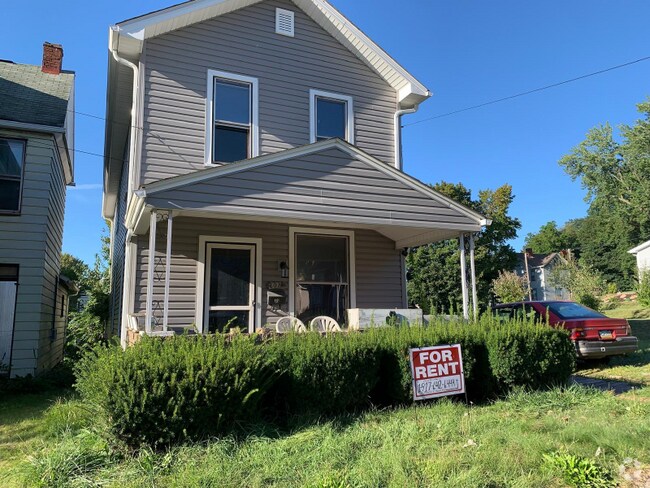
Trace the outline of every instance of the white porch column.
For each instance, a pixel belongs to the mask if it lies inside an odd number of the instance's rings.
[[[168,211],[167,232],[167,239],[165,265],[165,277],[164,300],[163,323],[163,331],[167,331],[168,329],[169,296],[170,283],[171,261],[172,236],[173,216],[173,211]]]
[[[462,232],[459,236],[460,264],[461,270],[461,285],[462,289],[463,311],[463,316],[465,319],[469,319],[468,300],[467,280],[466,273],[466,265],[465,244],[465,240],[464,235]]]
[[[157,217],[157,210],[152,210],[150,215],[149,242],[148,267],[147,278],[146,312],[145,313],[145,332],[150,333],[151,331],[153,318],[153,284],[155,264],[156,231]]]
[[[470,232],[469,236],[470,256],[470,264],[471,282],[472,294],[473,316],[475,320],[478,316],[478,308],[477,293],[476,282],[475,259],[475,247],[474,234]]]

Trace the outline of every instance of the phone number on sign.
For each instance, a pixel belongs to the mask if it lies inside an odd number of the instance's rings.
[[[418,380],[416,383],[417,396],[423,396],[441,393],[458,390],[461,390],[461,380],[460,376],[452,376],[448,377],[423,380]]]

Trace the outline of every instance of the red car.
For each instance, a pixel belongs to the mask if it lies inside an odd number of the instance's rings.
[[[627,320],[610,318],[602,314],[575,302],[561,301],[531,301],[496,305],[492,309],[497,316],[507,318],[526,317],[545,322],[554,327],[562,327],[570,331],[570,336],[575,345],[577,356],[583,359],[596,359],[636,352],[638,345],[638,339],[631,335],[631,329]]]

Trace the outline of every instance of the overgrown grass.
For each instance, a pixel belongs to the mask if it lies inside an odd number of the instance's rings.
[[[598,378],[632,382],[643,386],[650,387],[650,320],[630,320],[633,334],[639,339],[639,349],[636,353],[625,356],[613,357],[607,363],[599,362],[588,362],[580,366],[578,374]]]
[[[370,412],[360,416],[346,415],[313,425],[313,419],[294,419],[285,431],[269,432],[264,425],[245,438],[232,437],[176,447],[167,452],[155,453],[148,449],[132,454],[110,445],[93,427],[94,418],[84,406],[75,401],[56,404],[37,422],[40,448],[20,464],[23,481],[29,486],[111,486],[142,487],[161,486],[218,487],[309,486],[313,487],[440,486],[468,487],[483,486],[505,486],[532,487],[563,486],[564,472],[543,459],[557,452],[578,457],[615,475],[626,457],[650,463],[650,403],[629,397],[621,398],[589,389],[573,387],[567,389],[533,393],[518,391],[491,405],[469,408],[461,402],[446,400],[394,410]],[[3,410],[0,418],[5,425],[5,414]]]
[[[44,393],[16,394],[3,392],[0,396],[0,486],[6,487],[18,485],[17,473],[13,469],[19,461],[24,459],[27,455],[32,453],[42,444],[43,440],[47,435],[48,425],[44,418],[47,410],[62,393],[54,391],[49,391]]]

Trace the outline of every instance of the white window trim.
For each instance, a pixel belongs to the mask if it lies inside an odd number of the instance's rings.
[[[347,111],[346,118],[346,139],[350,144],[354,144],[354,113],[353,98],[350,96],[323,91],[322,90],[310,89],[309,93],[310,101],[310,143],[316,143],[316,127],[317,123],[316,114],[316,98],[319,97],[328,98],[340,101],[346,102],[346,107]]]
[[[259,140],[259,82],[257,78],[212,69],[208,69],[207,74],[206,101],[206,119],[204,161],[205,166],[218,166],[212,160],[212,142],[214,123],[214,111],[213,107],[214,89],[214,79],[217,78],[248,83],[251,85],[252,96],[251,105],[251,135],[250,158],[258,157],[260,145]]]
[[[206,248],[207,244],[237,244],[256,245],[255,260],[255,306],[254,321],[249,329],[250,334],[262,326],[262,251],[262,238],[249,237],[215,236],[199,235],[199,242],[196,283],[196,305],[195,326],[198,331],[203,334],[207,333],[208,328],[204,318],[204,312],[206,264]]]
[[[352,230],[346,230],[318,228],[290,227],[289,230],[289,307],[288,311],[291,317],[295,316],[295,276],[296,254],[295,238],[297,234],[307,234],[333,236],[348,237],[349,253],[349,276],[350,308],[356,308],[356,260],[355,255],[356,251],[355,242],[355,232]]]

